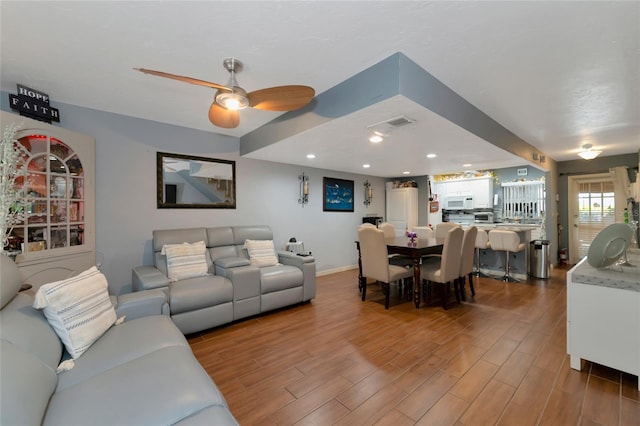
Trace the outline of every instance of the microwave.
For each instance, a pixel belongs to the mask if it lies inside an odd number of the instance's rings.
[[[473,203],[474,205],[473,195],[456,195],[452,196],[448,196],[445,200],[445,209],[452,210],[471,210],[474,208]]]

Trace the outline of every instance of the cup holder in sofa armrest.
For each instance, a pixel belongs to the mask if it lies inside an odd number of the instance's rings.
[[[315,262],[315,258],[310,255],[305,255],[303,256],[292,252],[286,251],[278,251],[277,255],[278,254],[280,262],[287,264],[300,265],[306,263],[310,263]]]

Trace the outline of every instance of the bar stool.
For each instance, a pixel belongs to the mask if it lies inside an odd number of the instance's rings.
[[[491,230],[489,233],[489,240],[491,247],[494,251],[506,251],[505,275],[502,277],[502,281],[515,282],[519,282],[519,280],[515,279],[510,276],[510,253],[516,253],[522,251],[526,246],[525,244],[520,242],[520,238],[517,232],[505,230]]]
[[[477,277],[488,277],[487,275],[481,272],[480,253],[481,250],[485,250],[491,247],[489,240],[489,236],[487,232],[482,229],[478,229],[475,242],[476,256],[476,270],[474,274]]]

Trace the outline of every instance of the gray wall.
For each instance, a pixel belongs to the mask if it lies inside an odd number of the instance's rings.
[[[357,255],[354,242],[357,238],[357,227],[368,212],[384,215],[385,197],[385,179],[241,158],[237,138],[59,103],[53,106],[61,109],[61,127],[93,136],[96,140],[96,244],[99,263],[109,282],[111,293],[118,294],[130,291],[131,271],[134,266],[152,263],[151,244],[152,230],[187,227],[265,224],[272,226],[275,246],[282,249],[291,236],[295,236],[316,258],[318,272],[325,273],[347,269],[357,265]],[[203,156],[236,161],[237,189],[237,209],[156,209],[156,155],[157,151]],[[353,213],[322,211],[322,176],[354,180],[355,198]],[[310,202],[303,208],[298,204],[299,186],[298,175],[304,172],[310,176]],[[367,178],[373,186],[374,195],[372,203],[367,209],[364,205],[364,182]],[[7,93],[3,92],[1,106],[3,110],[8,111]]]

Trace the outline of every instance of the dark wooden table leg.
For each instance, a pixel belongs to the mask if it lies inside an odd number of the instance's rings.
[[[420,308],[420,289],[421,285],[420,280],[420,258],[418,257],[417,259],[413,259],[414,263],[413,267],[414,269],[414,301],[416,308]]]

